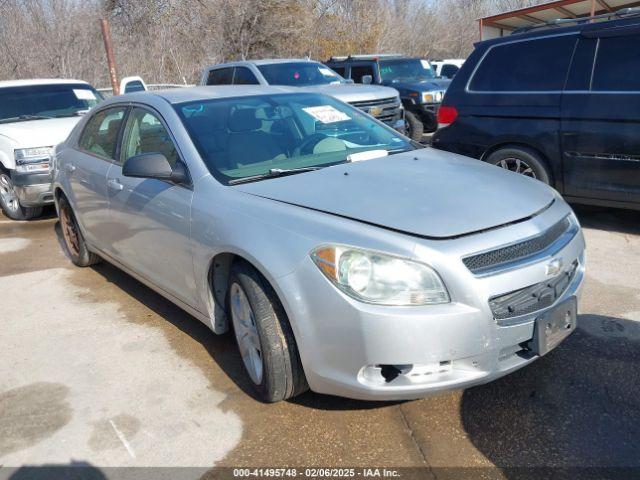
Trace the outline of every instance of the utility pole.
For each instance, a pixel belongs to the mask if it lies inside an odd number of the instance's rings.
[[[108,20],[104,19],[100,20],[102,34],[107,58],[110,79],[112,87],[113,95],[119,95],[119,87],[116,70],[115,61],[112,42]]]

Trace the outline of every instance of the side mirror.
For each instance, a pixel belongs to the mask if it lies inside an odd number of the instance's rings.
[[[372,84],[373,80],[373,79],[372,75],[363,75],[361,79],[362,84]]]
[[[188,182],[188,176],[185,167],[181,162],[177,162],[173,168],[166,157],[160,153],[147,153],[134,156],[127,159],[124,164],[122,171],[124,176],[136,178],[150,178],[172,182],[177,184]]]

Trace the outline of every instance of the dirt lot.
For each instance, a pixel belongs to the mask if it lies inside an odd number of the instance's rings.
[[[202,324],[108,263],[87,269],[75,269],[62,252],[57,218],[17,223],[0,216],[0,316],[3,331],[0,352],[0,466],[84,463],[97,466],[289,466],[422,466],[438,477],[438,467],[467,466],[640,466],[640,212],[578,208],[588,241],[588,271],[578,331],[554,352],[530,366],[489,385],[404,403],[366,403],[308,393],[292,401],[265,406],[253,397],[231,335],[216,337]]]

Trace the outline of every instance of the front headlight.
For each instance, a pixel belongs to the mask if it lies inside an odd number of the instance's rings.
[[[49,146],[47,147],[42,147],[18,149],[14,149],[14,156],[16,163],[16,171],[20,173],[29,173],[48,172],[50,167],[50,162],[54,151],[54,147]]]
[[[425,92],[422,94],[422,98],[424,103],[441,103],[445,92],[439,91],[436,92]]]
[[[398,306],[422,305],[448,303],[451,299],[442,281],[436,272],[428,266],[418,262],[374,251],[345,246],[332,245],[318,248],[311,253],[311,257],[320,270],[335,286],[354,299],[368,303]]]

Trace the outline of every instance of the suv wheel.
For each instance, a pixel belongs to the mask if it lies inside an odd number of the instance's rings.
[[[405,120],[407,124],[407,136],[413,140],[419,142],[421,141],[423,136],[424,130],[424,126],[422,122],[419,117],[415,114],[409,111],[405,111]]]
[[[23,207],[20,202],[9,175],[5,173],[0,173],[0,206],[7,217],[14,220],[27,220],[41,215],[42,211],[42,207]]]
[[[100,262],[100,257],[88,250],[87,246],[76,220],[74,213],[67,199],[62,195],[58,203],[59,204],[60,222],[65,248],[72,262],[77,266],[82,267],[86,267]]]
[[[487,157],[486,162],[516,173],[524,175],[541,181],[547,184],[551,184],[551,176],[543,160],[533,151],[525,148],[515,147],[509,147],[498,150]]]
[[[253,386],[263,400],[272,403],[292,397],[306,391],[308,388],[298,353],[296,343],[284,310],[271,287],[258,271],[245,262],[235,263],[232,269],[227,300],[235,336],[245,368]]]

